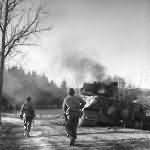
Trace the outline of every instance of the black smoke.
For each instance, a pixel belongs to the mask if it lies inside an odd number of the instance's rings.
[[[81,56],[81,53],[73,54],[69,53],[68,52],[66,56],[65,54],[62,60],[62,67],[66,69],[69,72],[71,72],[75,79],[77,84],[79,85],[86,81],[90,82],[91,81],[100,81],[104,80],[104,79],[106,75],[106,71],[105,67],[101,64],[100,64],[98,60],[95,60],[84,55]]]

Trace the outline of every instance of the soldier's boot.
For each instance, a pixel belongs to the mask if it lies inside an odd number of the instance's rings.
[[[70,146],[74,146],[75,144],[75,139],[76,138],[72,137],[70,139]]]

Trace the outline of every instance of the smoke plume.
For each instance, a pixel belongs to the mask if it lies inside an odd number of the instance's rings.
[[[98,81],[102,81],[105,77],[105,67],[96,61],[89,57],[84,55],[81,56],[81,53],[71,53],[71,51],[68,52],[70,53],[68,53],[63,56],[62,63],[62,67],[66,69],[69,72],[71,72],[73,77],[76,82],[76,84],[80,85],[84,82]]]

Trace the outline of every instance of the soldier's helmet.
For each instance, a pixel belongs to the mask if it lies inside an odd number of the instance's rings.
[[[68,94],[72,96],[75,94],[75,90],[73,88],[69,88],[68,90]]]
[[[29,96],[25,99],[29,102],[31,101],[31,97]]]

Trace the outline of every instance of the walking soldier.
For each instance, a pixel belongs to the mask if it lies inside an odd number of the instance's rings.
[[[70,88],[68,91],[68,95],[64,100],[63,105],[63,109],[65,117],[65,126],[67,134],[68,137],[69,135],[70,141],[70,146],[74,145],[75,141],[75,140],[77,137],[76,133],[77,131],[78,121],[81,114],[81,111],[80,110],[84,107],[85,103],[85,101],[81,98],[77,96],[75,96],[75,92],[73,88]]]
[[[24,136],[30,137],[28,136],[30,136],[29,132],[30,133],[32,121],[33,120],[35,116],[35,112],[32,105],[31,101],[31,97],[27,97],[26,101],[25,102],[22,106],[20,112],[20,118],[24,120]]]

